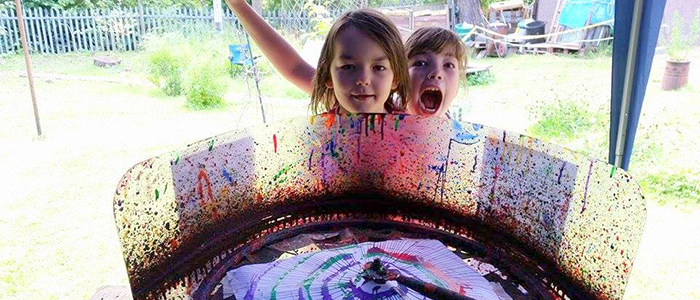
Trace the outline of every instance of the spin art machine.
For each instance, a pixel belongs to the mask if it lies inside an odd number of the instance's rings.
[[[622,299],[645,223],[646,211],[640,188],[628,173],[601,161],[522,135],[479,125],[443,119],[398,115],[346,115],[324,114],[219,135],[137,164],[121,178],[114,201],[114,213],[134,299],[217,299],[217,288],[227,272],[267,245],[302,234],[349,228],[364,230],[393,230],[441,242],[463,257],[479,260],[494,267],[507,286],[517,287],[531,299]]]

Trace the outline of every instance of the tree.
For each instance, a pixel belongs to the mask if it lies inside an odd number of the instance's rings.
[[[487,23],[483,16],[482,5],[483,0],[482,1],[476,0],[455,0],[455,5],[458,9],[457,23],[461,23],[464,22],[475,25],[483,26],[487,25]]]

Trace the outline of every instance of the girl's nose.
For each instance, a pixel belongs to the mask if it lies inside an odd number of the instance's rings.
[[[433,79],[442,80],[443,78],[442,74],[438,71],[434,71],[430,73],[428,77],[429,79]]]
[[[370,81],[369,78],[369,77],[366,73],[362,72],[364,73],[358,76],[356,81],[356,85],[361,86],[368,86]]]

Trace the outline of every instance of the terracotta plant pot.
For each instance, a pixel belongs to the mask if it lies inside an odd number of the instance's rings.
[[[690,61],[667,61],[663,79],[662,84],[662,90],[666,91],[671,90],[675,90],[683,87],[687,85],[688,79],[689,67]]]

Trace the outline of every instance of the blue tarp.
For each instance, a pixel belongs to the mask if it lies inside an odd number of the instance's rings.
[[[615,11],[615,0],[583,0],[579,1],[576,0],[572,1],[567,1],[562,9],[559,19],[559,23],[570,28],[580,28],[586,26],[586,23],[591,24],[595,24],[613,19]],[[590,23],[588,20],[590,14]]]
[[[639,38],[636,44],[638,49],[633,54],[637,58],[632,74],[632,90],[629,108],[627,112],[629,119],[624,140],[625,146],[622,154],[621,167],[627,170],[629,166],[632,150],[651,67],[659,34],[659,29],[664,11],[666,0],[644,0],[639,31]],[[617,138],[624,91],[625,74],[628,73],[627,64],[631,33],[635,0],[617,0],[615,7],[615,20],[614,24],[615,30],[613,46],[612,73],[611,117],[609,159],[610,164],[615,164]]]

